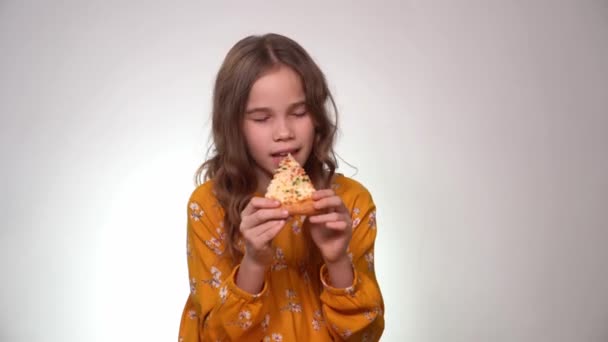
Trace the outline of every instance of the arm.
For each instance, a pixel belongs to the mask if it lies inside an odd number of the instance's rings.
[[[326,264],[321,268],[321,279],[325,288],[321,295],[322,309],[332,335],[338,340],[377,341],[380,337],[384,329],[384,302],[375,276],[373,254],[376,235],[375,206],[370,194],[366,191],[356,197],[353,206],[353,232],[349,247],[352,258],[352,263],[336,265]],[[344,287],[344,281],[353,279]],[[354,276],[349,279],[349,269]]]
[[[191,199],[188,210],[187,238],[188,244],[188,267],[191,291],[182,318],[180,329],[180,335],[181,341],[188,342],[227,340],[262,340],[263,334],[260,324],[266,314],[264,293],[267,289],[263,287],[254,295],[238,287],[235,281],[240,266],[233,267],[225,241],[225,234],[219,223],[222,217],[214,206],[203,204],[204,198],[197,201]]]

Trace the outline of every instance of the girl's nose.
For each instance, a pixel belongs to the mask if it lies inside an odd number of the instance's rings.
[[[277,120],[274,130],[274,132],[273,137],[275,141],[285,140],[294,138],[294,135],[293,130],[286,121],[287,120]]]

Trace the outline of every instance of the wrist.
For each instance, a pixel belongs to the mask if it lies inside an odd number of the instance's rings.
[[[325,263],[328,278],[329,278],[326,284],[336,288],[346,288],[352,285],[354,280],[354,272],[353,265],[348,255],[339,258],[334,261]]]
[[[253,272],[262,272],[262,273],[268,268],[269,264],[257,260],[246,253],[241,261],[241,267],[245,266],[245,267]]]
[[[348,255],[349,254],[344,253],[343,254],[335,258],[329,259],[324,259],[324,261],[328,268],[338,267],[342,267],[345,265],[350,265],[351,261]]]
[[[240,264],[235,280],[236,285],[241,289],[251,294],[255,294],[259,293],[262,289],[264,284],[265,275],[267,266],[260,264],[254,260],[250,258],[243,257]]]

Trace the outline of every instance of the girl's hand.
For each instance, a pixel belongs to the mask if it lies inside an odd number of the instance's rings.
[[[311,237],[319,249],[323,257],[326,264],[332,264],[340,261],[344,261],[347,256],[347,249],[352,236],[352,222],[351,215],[340,197],[336,195],[334,191],[330,189],[325,189],[314,192],[312,197],[315,209],[327,212],[324,214],[316,215],[308,218],[311,225]]]
[[[271,246],[271,242],[283,227],[288,216],[288,212],[279,208],[280,204],[278,201],[260,197],[254,197],[249,202],[242,212],[241,217],[240,231],[243,237],[245,244],[245,253],[242,263],[250,263],[264,268],[272,262],[273,258],[273,252]]]

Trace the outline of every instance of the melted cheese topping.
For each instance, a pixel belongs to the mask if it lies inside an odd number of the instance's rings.
[[[282,159],[277,169],[275,170],[274,175],[267,189],[265,197],[278,200],[284,204],[292,204],[310,198],[315,190],[308,175],[290,153]]]

